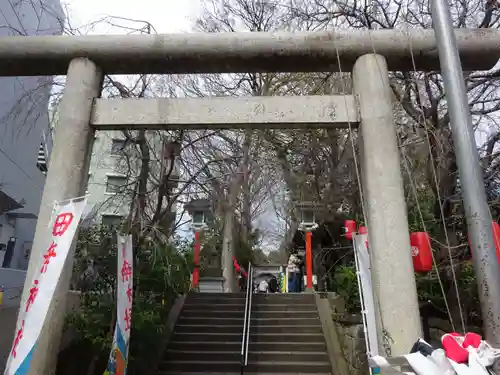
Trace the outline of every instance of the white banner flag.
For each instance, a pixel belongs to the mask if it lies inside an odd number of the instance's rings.
[[[50,234],[46,249],[31,283],[29,294],[25,304],[20,306],[20,314],[24,314],[16,328],[14,340],[5,371],[5,375],[23,375],[28,372],[33,352],[45,321],[48,310],[58,282],[72,242],[79,223],[82,212],[87,202],[86,198],[77,201],[72,200],[54,204],[52,223],[49,228]]]
[[[126,236],[117,235],[117,261],[117,318],[111,351],[107,366],[104,375],[125,375],[128,362],[128,355],[131,325],[133,293],[133,260],[132,239],[131,235]]]
[[[362,312],[367,330],[367,337],[364,338],[367,342],[367,351],[371,356],[378,355],[378,340],[376,326],[376,321],[375,306],[372,283],[371,276],[371,266],[370,255],[368,249],[368,236],[365,234],[355,234],[353,238],[356,265],[358,273],[358,280],[362,305]]]

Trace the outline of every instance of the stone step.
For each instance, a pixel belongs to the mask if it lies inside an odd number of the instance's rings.
[[[271,294],[257,293],[252,295],[252,300],[258,302],[277,303],[286,303],[289,301],[304,303],[311,303],[315,304],[315,295],[312,293],[279,293]]]
[[[306,325],[322,325],[318,316],[310,318],[281,317],[277,319],[273,318],[251,318],[251,326],[266,326],[270,325],[281,326]],[[202,316],[186,317],[181,316],[176,324],[187,324],[212,325],[216,326],[229,325],[238,325],[242,326],[244,320],[243,315],[241,318],[207,317]]]
[[[221,297],[222,298],[228,299],[233,298],[245,298],[245,293],[238,292],[236,293],[207,293],[189,292],[187,296],[188,299],[203,299],[208,300]]]
[[[187,307],[181,311],[179,319],[186,318],[198,317],[211,318],[216,317],[223,318],[240,319],[244,319],[244,311],[237,311],[215,310],[208,311],[204,310],[192,310],[188,307]]]
[[[252,299],[252,308],[248,363],[244,374],[277,375],[295,375],[302,374],[331,375],[331,369],[321,324],[318,314],[314,294],[253,294]],[[223,374],[240,374],[241,344],[245,304],[245,295],[241,293],[191,293],[186,300],[166,351],[159,374],[172,375]]]
[[[184,310],[195,311],[204,311],[206,312],[215,310],[236,311],[244,312],[245,307],[245,303],[211,303],[207,301],[202,304],[200,303],[193,304],[185,303],[183,307]]]
[[[312,351],[308,352],[299,351],[295,352],[285,351],[261,351],[251,350],[248,355],[248,362],[271,362],[275,361],[282,362],[288,361],[297,362],[327,362],[330,361],[326,352],[316,352]],[[196,351],[174,350],[168,350],[164,358],[168,362],[179,360],[184,361],[194,361],[192,362],[202,361],[211,362],[219,360],[228,361],[241,361],[241,350],[231,352],[223,351]]]
[[[292,338],[293,341],[285,342],[264,342],[254,341],[249,343],[249,350],[262,351],[275,351],[294,352],[298,351],[307,352],[326,352],[326,345],[323,338],[315,342],[300,342]],[[214,343],[211,341],[176,341],[174,338],[168,345],[168,349],[183,351],[207,351],[214,350]],[[218,342],[216,345],[217,351],[230,352],[239,352],[241,349],[241,336],[239,341],[225,342]]]
[[[313,318],[318,317],[318,312],[315,310],[309,309],[311,310],[292,310],[288,311],[264,310],[252,310],[252,318],[270,318],[278,320],[284,318]],[[244,311],[229,311],[221,309],[218,305],[219,309],[208,310],[196,309],[194,310],[188,307],[181,312],[181,318],[201,317],[208,318],[216,317],[221,318],[244,318]]]
[[[282,303],[266,303],[268,302],[257,303],[257,301],[252,301],[252,312],[255,311],[312,311],[317,312],[317,308],[316,304],[297,302],[291,302],[289,303],[285,301]]]
[[[282,342],[295,341],[304,343],[311,342],[320,342],[324,340],[323,333],[296,333],[292,332],[284,333],[272,333],[250,332],[250,341],[261,342]],[[174,330],[172,341],[191,342],[199,341],[212,342],[215,346],[222,342],[241,342],[242,334],[241,332],[235,333],[218,333],[196,332],[185,332],[179,333]]]
[[[178,374],[186,375],[241,375],[241,371],[233,372],[226,372],[222,373],[218,372],[190,372],[192,371],[186,372],[184,371],[180,372],[172,372],[168,371],[166,372],[162,372],[158,375],[180,375]],[[275,373],[256,372],[252,372],[245,369],[245,374],[271,375],[306,375],[305,373],[289,372],[283,373],[273,372]],[[327,373],[315,373],[315,375],[332,375],[330,371]]]
[[[315,299],[314,294],[253,294],[252,298],[253,304],[271,304],[294,303],[308,303],[315,304]],[[210,304],[229,303],[242,303],[244,306],[245,300],[245,295],[242,293],[237,294],[221,293],[212,294],[206,293],[197,293],[199,294],[191,293],[185,301],[185,305],[198,304],[202,304],[206,303]]]
[[[213,304],[228,303],[245,304],[245,295],[243,294],[233,295],[235,294],[217,294],[202,293],[198,294],[192,294],[188,295],[184,303],[185,305],[196,304]]]
[[[288,333],[292,332],[303,333],[322,333],[322,327],[319,325],[251,325],[251,334],[262,333]],[[180,334],[185,332],[192,333],[242,333],[243,327],[241,324],[237,325],[211,325],[189,324],[177,324],[175,328],[175,332]]]
[[[184,303],[184,307],[189,306],[196,306],[215,305],[236,304],[240,305],[245,306],[245,301],[244,297],[240,298],[233,298],[215,297],[212,299],[198,298],[194,298],[188,297]]]
[[[308,374],[329,373],[331,366],[329,362],[294,362],[286,361],[282,362],[278,361],[256,361],[248,364],[245,369],[245,373],[260,373],[264,372],[271,373],[301,373]],[[167,372],[172,373],[181,373],[197,371],[212,372],[218,372],[219,374],[227,372],[239,372],[241,367],[240,361],[230,361],[226,360],[222,361],[188,361],[177,360],[173,361],[165,362],[160,365],[159,374],[163,374]]]
[[[288,304],[284,303],[278,304],[256,304],[252,303],[252,312],[257,311],[317,311],[316,305],[308,303],[307,304],[299,303]],[[185,310],[194,311],[211,311],[215,310],[236,311],[245,311],[245,304],[226,303],[224,304],[211,304],[208,302],[203,304],[185,304],[184,307]]]

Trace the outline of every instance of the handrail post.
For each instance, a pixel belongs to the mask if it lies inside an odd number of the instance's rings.
[[[249,292],[249,304],[247,318],[246,340],[245,347],[245,355],[244,366],[246,367],[248,363],[248,354],[249,338],[251,321],[252,303],[253,289],[252,291],[253,277],[253,270],[251,265],[250,264],[249,271],[250,269],[251,273],[249,273],[248,278],[249,279],[248,284],[250,285]]]

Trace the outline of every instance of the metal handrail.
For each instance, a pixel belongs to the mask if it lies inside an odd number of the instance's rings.
[[[244,369],[248,363],[248,353],[249,339],[251,316],[252,303],[253,287],[253,271],[252,266],[249,262],[246,290],[245,301],[245,306],[243,328],[242,340],[241,347],[241,354],[240,363],[241,375],[244,373]]]

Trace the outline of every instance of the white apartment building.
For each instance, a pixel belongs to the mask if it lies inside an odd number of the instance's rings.
[[[130,178],[132,173],[136,173],[139,166],[136,159],[131,161],[124,155],[128,146],[124,134],[117,131],[110,131],[108,132],[96,132],[90,165],[87,192],[89,194],[88,201],[92,211],[87,219],[95,223],[100,222],[105,225],[111,226],[118,225],[122,220],[126,218],[129,212],[133,187],[129,186]],[[132,161],[135,165],[130,165],[131,171],[126,165]]]
[[[135,183],[141,166],[141,157],[138,147],[132,142],[128,140],[122,131],[100,131],[95,133],[95,137],[90,164],[87,189],[89,213],[86,220],[87,224],[101,224],[109,226],[119,225],[123,220],[127,218],[130,211],[132,196],[137,187]],[[166,135],[155,131],[146,133],[150,158],[150,171],[148,180],[148,201],[154,200],[157,196],[158,188],[162,176],[170,170],[168,155],[172,150],[172,144]],[[179,166],[177,157],[168,182],[170,189],[174,189],[177,185],[179,173]],[[52,132],[56,129],[58,120],[57,107],[50,110]],[[39,164],[43,165],[47,162],[43,161],[42,144]],[[179,150],[172,151],[177,155]],[[176,206],[171,209],[175,212]]]
[[[100,222],[104,225],[112,226],[117,225],[123,220],[127,218],[130,210],[132,197],[137,188],[137,180],[141,168],[142,156],[138,146],[126,138],[125,134],[120,131],[107,131],[105,132],[96,132],[95,140],[91,160],[88,185],[89,203],[92,207],[89,219],[95,223]],[[174,164],[172,172],[167,181],[162,181],[165,174],[170,170],[168,153],[172,152],[172,144],[164,134],[153,131],[146,134],[148,141],[149,155],[148,202],[155,204],[160,184],[167,183],[170,189],[174,189],[177,185],[179,173],[178,157]],[[154,207],[147,207],[146,210],[151,211]],[[171,210],[175,212],[176,205]]]

